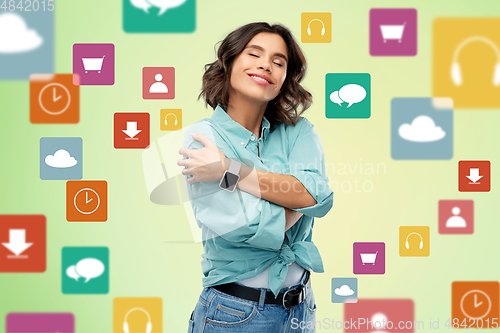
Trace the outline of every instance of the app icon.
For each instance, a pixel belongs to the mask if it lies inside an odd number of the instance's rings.
[[[177,130],[182,128],[182,110],[180,109],[161,109],[160,112],[160,130],[164,131],[168,131]]]
[[[332,303],[356,303],[358,295],[357,287],[358,283],[357,278],[332,278]]]
[[[62,294],[107,294],[109,291],[109,249],[106,247],[64,247],[62,250]]]
[[[83,161],[83,142],[82,138],[76,137],[47,137],[40,139],[40,178],[43,180],[78,180],[82,179]]]
[[[451,302],[452,312],[452,322],[454,328],[466,328],[470,329],[491,328],[498,328],[499,324],[500,311],[499,300],[499,281],[456,281],[452,283],[452,298]]]
[[[123,0],[123,28],[126,33],[153,33],[157,32],[164,33],[187,33],[194,32],[196,27],[196,0]]]
[[[433,30],[433,96],[445,96],[453,98],[455,109],[472,108],[493,108],[498,109],[500,105],[500,34],[496,33],[500,30],[500,18],[482,18],[439,18],[434,21]]]
[[[26,333],[37,333],[41,332],[48,333],[75,333],[75,319],[73,313],[9,313],[6,317],[6,333],[17,333],[21,332]]]
[[[69,74],[32,74],[30,77],[30,123],[47,123],[51,124],[58,123],[79,123],[79,95],[80,95],[78,86],[73,85],[73,75]]]
[[[459,161],[459,169],[458,173],[459,181],[459,192],[490,192],[490,161]]]
[[[391,158],[398,160],[424,160],[451,159],[453,156],[453,101],[448,98],[393,98],[391,102]]]
[[[46,268],[46,219],[44,215],[0,215],[0,272],[45,272]]]
[[[344,327],[345,332],[359,332],[367,333],[376,332],[380,333],[385,332],[415,332],[414,317],[414,302],[410,299],[359,299],[356,304],[344,303],[344,323],[350,323]],[[398,324],[402,322],[403,324],[412,324],[409,326],[400,328]],[[356,322],[356,326],[350,324]]]
[[[143,67],[143,99],[175,99],[175,67]]]
[[[376,8],[370,10],[370,55],[375,56],[415,56],[417,53],[417,10],[412,8]]]
[[[301,13],[301,39],[302,43],[330,43],[332,40],[332,14],[328,12],[320,12],[316,13]]]
[[[440,200],[438,205],[439,215],[438,223],[439,229],[439,234],[473,234],[474,226],[474,204],[473,200]]]
[[[371,114],[371,101],[370,74],[364,73],[330,73],[325,76],[326,84],[326,118],[369,118]]]
[[[399,231],[399,255],[403,257],[404,256],[421,257],[430,255],[430,228],[427,226],[400,226]]]
[[[6,7],[2,7],[2,11],[0,14],[0,65],[0,80],[11,79],[20,80],[27,80],[32,73],[54,73],[54,5],[52,1],[43,11],[40,1],[40,10],[35,11],[31,2],[25,2],[25,10],[15,10],[9,9],[10,12],[6,12]],[[10,2],[6,2],[8,8]]]
[[[107,221],[107,181],[68,181],[66,184],[66,218],[68,222],[103,222]]]
[[[74,85],[113,85],[115,80],[114,76],[115,72],[115,49],[114,44],[73,44],[73,81]]]
[[[162,299],[158,297],[116,297],[113,301],[113,333],[132,332],[144,332],[159,333],[163,332],[162,327],[163,324],[162,319],[163,312],[162,307]]]
[[[385,274],[385,243],[381,242],[357,242],[353,244],[353,274]]]
[[[150,143],[150,117],[149,113],[114,113],[114,147],[117,149],[143,149],[148,147]]]

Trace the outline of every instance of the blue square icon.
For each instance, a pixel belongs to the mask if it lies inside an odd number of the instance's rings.
[[[31,74],[36,73],[54,73],[54,4],[50,1],[46,2],[30,1],[23,2],[16,1],[16,5],[20,3],[25,5],[24,9],[19,11],[17,5],[12,11],[6,12],[2,11],[0,14],[0,46],[0,80],[8,79],[23,80],[28,80]]]
[[[83,176],[83,142],[82,138],[76,137],[48,137],[40,139],[40,178],[43,180],[81,180]]]
[[[453,100],[450,98],[393,98],[391,104],[391,155],[394,160],[447,160],[453,158]]]
[[[332,303],[357,303],[358,297],[358,289],[357,287],[358,283],[357,278],[332,278]]]

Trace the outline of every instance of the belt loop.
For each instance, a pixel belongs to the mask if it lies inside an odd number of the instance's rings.
[[[261,291],[259,301],[259,310],[261,310],[261,312],[264,308],[266,293],[266,289],[261,289]]]

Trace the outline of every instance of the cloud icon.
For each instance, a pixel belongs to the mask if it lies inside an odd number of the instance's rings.
[[[435,125],[433,119],[425,115],[422,115],[417,117],[413,120],[411,124],[402,124],[399,128],[398,132],[401,137],[406,140],[416,142],[431,142],[440,140],[445,137],[446,133],[441,127]]]
[[[336,288],[334,292],[335,292],[336,295],[341,296],[350,296],[354,294],[354,292],[349,286],[344,284],[340,288]]]
[[[43,42],[43,38],[33,29],[29,29],[26,23],[22,17],[13,13],[5,13],[0,15],[0,53],[21,53],[31,51],[41,46]]]
[[[65,150],[63,149],[59,149],[61,150],[56,151],[54,155],[50,155],[46,156],[45,161],[46,164],[52,167],[59,168],[67,168],[75,166],[78,162],[77,161],[74,157],[71,157],[69,153]]]

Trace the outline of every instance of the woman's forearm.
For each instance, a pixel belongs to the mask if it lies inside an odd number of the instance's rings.
[[[283,207],[295,209],[309,207],[315,205],[316,201],[299,180],[293,176],[289,175],[269,172],[246,166],[242,164],[240,171],[240,179],[237,185],[239,189],[253,195]],[[229,167],[231,160],[226,158],[224,164],[226,171]]]

